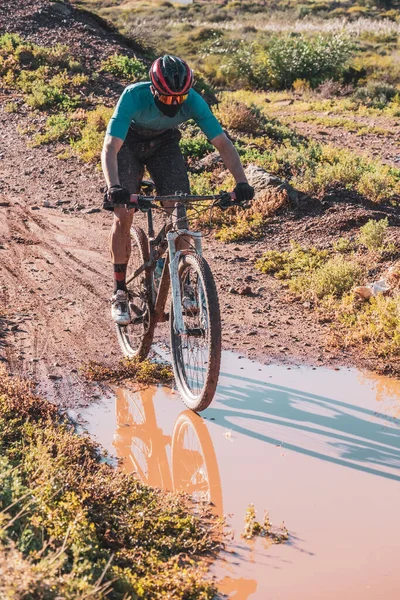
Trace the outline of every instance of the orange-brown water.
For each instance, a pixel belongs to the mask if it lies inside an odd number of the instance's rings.
[[[220,583],[220,589],[232,599],[334,600],[341,598],[356,600],[397,600],[400,594],[400,579],[397,572],[400,551],[400,382],[356,371],[264,366],[226,353],[216,401],[201,417],[185,409],[179,395],[166,388],[154,387],[141,392],[118,389],[115,397],[90,407],[82,416],[89,430],[114,454],[124,459],[123,469],[134,472],[147,484],[172,490],[184,490],[196,499],[211,501],[217,514],[226,515],[235,535],[227,550],[212,568]],[[260,518],[267,508],[272,522],[278,526],[283,520],[291,533],[289,544],[271,545],[265,538],[247,542],[240,537],[246,508],[252,501]]]

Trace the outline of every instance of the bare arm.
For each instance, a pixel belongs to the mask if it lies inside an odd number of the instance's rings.
[[[101,157],[101,160],[103,172],[108,188],[112,186],[120,184],[118,170],[117,155],[123,144],[123,140],[116,137],[111,136],[107,134],[104,141]]]
[[[241,163],[240,158],[234,146],[224,132],[211,140],[211,142],[218,151],[225,165],[232,175],[237,183],[244,182],[248,182]]]

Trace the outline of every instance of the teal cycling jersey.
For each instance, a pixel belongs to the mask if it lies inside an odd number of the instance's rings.
[[[195,90],[191,89],[186,100],[181,106],[175,117],[167,117],[159,110],[154,101],[150,88],[151,82],[142,82],[126,87],[119,100],[113,115],[107,127],[107,134],[125,140],[130,125],[157,132],[173,128],[184,122],[193,119],[210,140],[223,133],[223,129],[206,102]]]

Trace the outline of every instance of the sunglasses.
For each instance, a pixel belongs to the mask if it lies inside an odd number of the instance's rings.
[[[169,105],[179,105],[183,104],[186,100],[188,96],[188,94],[181,95],[177,96],[167,95],[160,94],[158,91],[153,88],[153,92],[155,96],[158,100],[164,104]]]

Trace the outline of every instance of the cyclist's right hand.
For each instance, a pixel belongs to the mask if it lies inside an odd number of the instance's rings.
[[[130,191],[126,188],[125,188],[120,185],[114,185],[109,188],[106,192],[104,198],[104,203],[112,207],[120,205],[125,205],[129,204],[130,200]]]

